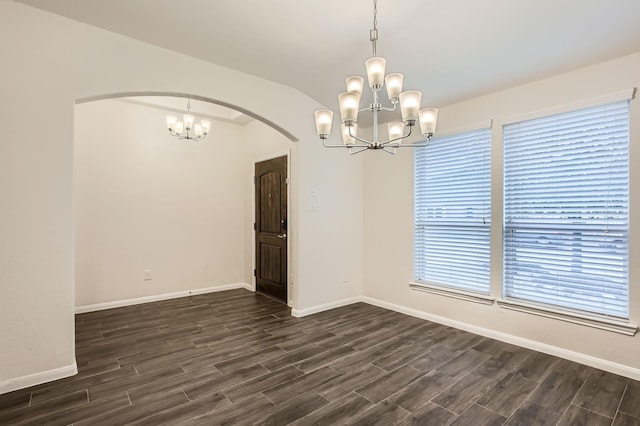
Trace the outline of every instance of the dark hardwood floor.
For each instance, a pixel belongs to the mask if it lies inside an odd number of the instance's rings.
[[[0,396],[0,425],[38,424],[59,425],[185,424],[360,425],[557,425],[640,425],[640,382],[579,364],[365,304],[355,304],[303,318],[292,318],[287,306],[243,289],[83,314],[76,316],[76,339],[79,375]]]

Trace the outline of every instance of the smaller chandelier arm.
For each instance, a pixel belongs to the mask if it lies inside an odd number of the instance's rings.
[[[188,129],[187,132],[186,130],[184,135],[180,134],[173,130],[170,130],[170,135],[176,137],[180,140],[197,140],[204,139],[204,136],[194,136],[190,135]]]
[[[366,107],[359,110],[358,109],[359,114],[360,112],[371,111],[383,111],[381,110],[393,112],[397,110],[397,106],[398,104],[397,102],[393,103],[391,108],[382,106],[382,104],[376,101],[378,103],[373,103]]]
[[[397,103],[394,103],[392,108],[386,107],[381,107],[380,109],[385,111],[389,111],[392,112],[397,110]]]

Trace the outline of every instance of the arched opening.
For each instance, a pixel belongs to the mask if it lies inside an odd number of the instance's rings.
[[[244,109],[196,95],[151,92],[130,92],[76,100],[74,134],[74,274],[76,311],[81,312],[212,291],[241,287],[253,289],[254,250],[253,241],[253,166],[256,160],[287,152],[294,163],[297,150],[294,137],[274,123]],[[212,120],[211,132],[205,140],[192,141],[179,140],[169,134],[165,125],[165,114],[185,111],[187,97],[195,105],[203,101],[219,107],[207,113],[204,108],[191,110],[194,116]],[[292,257],[292,271],[297,259]]]
[[[277,131],[293,142],[299,141],[296,137],[274,122],[254,112],[240,106],[208,97],[199,95],[173,92],[154,92],[141,91],[137,92],[128,92],[87,97],[76,100],[77,104],[108,99],[142,97],[154,96],[163,97],[186,98],[214,104],[239,112],[263,123]]]

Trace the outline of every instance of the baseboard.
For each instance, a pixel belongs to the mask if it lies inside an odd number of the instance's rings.
[[[291,315],[295,317],[302,317],[310,315],[332,309],[356,303],[363,301],[361,296],[343,299],[325,304],[315,306],[303,309],[292,309]]]
[[[497,331],[476,326],[476,325],[458,321],[395,304],[364,296],[359,301],[415,317],[423,319],[470,332],[507,343],[555,356],[623,376],[636,380],[640,380],[640,369],[635,368],[555,346]]]
[[[21,389],[60,379],[78,374],[77,366],[75,362],[71,365],[67,366],[41,372],[0,382],[0,395]]]
[[[134,305],[147,303],[197,295],[229,290],[243,288],[251,291],[255,291],[253,285],[245,283],[238,283],[232,284],[196,289],[162,294],[122,300],[82,306],[75,306],[75,313],[77,314],[103,310]]]
[[[299,310],[292,308],[292,316],[301,317],[352,304],[362,302],[408,315],[466,331],[504,342],[551,355],[620,375],[636,380],[640,380],[640,369],[631,367],[588,355],[501,332],[458,321],[399,305],[365,296],[357,296],[350,298],[344,299],[329,303]]]

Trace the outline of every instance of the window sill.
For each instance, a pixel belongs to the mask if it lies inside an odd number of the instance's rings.
[[[492,305],[496,299],[488,295],[461,290],[424,283],[410,282],[409,285],[413,290],[420,291],[463,300],[488,305]]]
[[[550,308],[527,303],[510,300],[498,299],[497,304],[503,308],[559,320],[576,324],[583,325],[603,330],[631,336],[635,335],[638,329],[638,326],[623,320],[608,319],[588,316],[575,313],[557,310]]]

